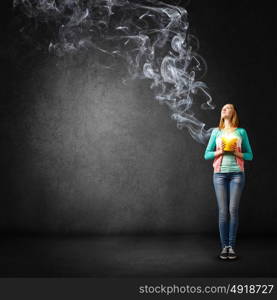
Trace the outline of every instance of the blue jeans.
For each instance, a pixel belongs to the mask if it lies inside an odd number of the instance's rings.
[[[245,172],[231,172],[227,173],[213,173],[213,181],[219,212],[218,220],[219,226],[220,239],[222,248],[225,246],[231,246],[234,248],[236,244],[236,237],[238,228],[239,220],[239,214],[238,216],[240,198],[245,184]],[[230,215],[230,221],[229,218],[229,213]]]

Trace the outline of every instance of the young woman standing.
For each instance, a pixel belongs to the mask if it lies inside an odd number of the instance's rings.
[[[207,146],[204,155],[205,160],[214,159],[213,164],[214,171],[213,176],[213,182],[219,211],[219,215],[218,219],[221,247],[219,258],[224,259],[235,259],[238,257],[235,251],[236,239],[239,221],[239,204],[242,192],[245,185],[245,179],[244,160],[253,160],[253,155],[246,130],[238,127],[239,123],[237,111],[233,104],[226,104],[222,107],[219,127],[213,129]]]

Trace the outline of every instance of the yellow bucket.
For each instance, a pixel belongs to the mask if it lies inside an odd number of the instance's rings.
[[[225,144],[224,151],[230,151],[232,150],[232,146],[237,142],[237,138],[234,138],[222,137],[222,139]]]

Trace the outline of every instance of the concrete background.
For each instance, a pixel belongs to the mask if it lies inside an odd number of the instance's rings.
[[[7,5],[2,11],[4,15],[1,53],[2,153],[1,157],[2,175],[2,193],[0,205],[0,232],[74,233],[162,233],[166,232],[187,233],[200,232],[218,234],[217,207],[212,181],[212,161],[205,161],[203,157],[206,145],[197,143],[186,130],[177,130],[175,121],[170,119],[167,107],[159,104],[154,98],[148,80],[136,80],[125,85],[121,83],[122,69],[111,71],[96,67],[92,69],[84,65],[70,64],[65,60],[58,68],[59,58],[26,50],[24,46],[15,49],[17,35],[15,31],[16,26],[10,25],[12,18],[11,8]],[[247,130],[254,156],[253,162],[245,162],[246,172],[246,186],[240,203],[240,234],[276,233],[276,198],[274,165],[276,148],[273,134],[275,106],[273,68],[273,32],[270,2],[262,7],[250,1],[239,1],[225,2],[217,0],[208,1],[192,0],[188,7],[191,30],[200,40],[200,53],[208,63],[208,72],[204,79],[217,107],[214,111],[201,111],[198,118],[207,124],[207,128],[217,126],[222,105],[228,102],[238,105],[241,126]]]

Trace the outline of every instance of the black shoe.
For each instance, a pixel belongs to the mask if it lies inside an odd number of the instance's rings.
[[[219,256],[220,259],[227,259],[228,257],[228,248],[230,247],[226,246],[224,248],[223,247]]]
[[[228,257],[230,259],[236,259],[238,257],[234,250],[231,246],[229,246]]]

